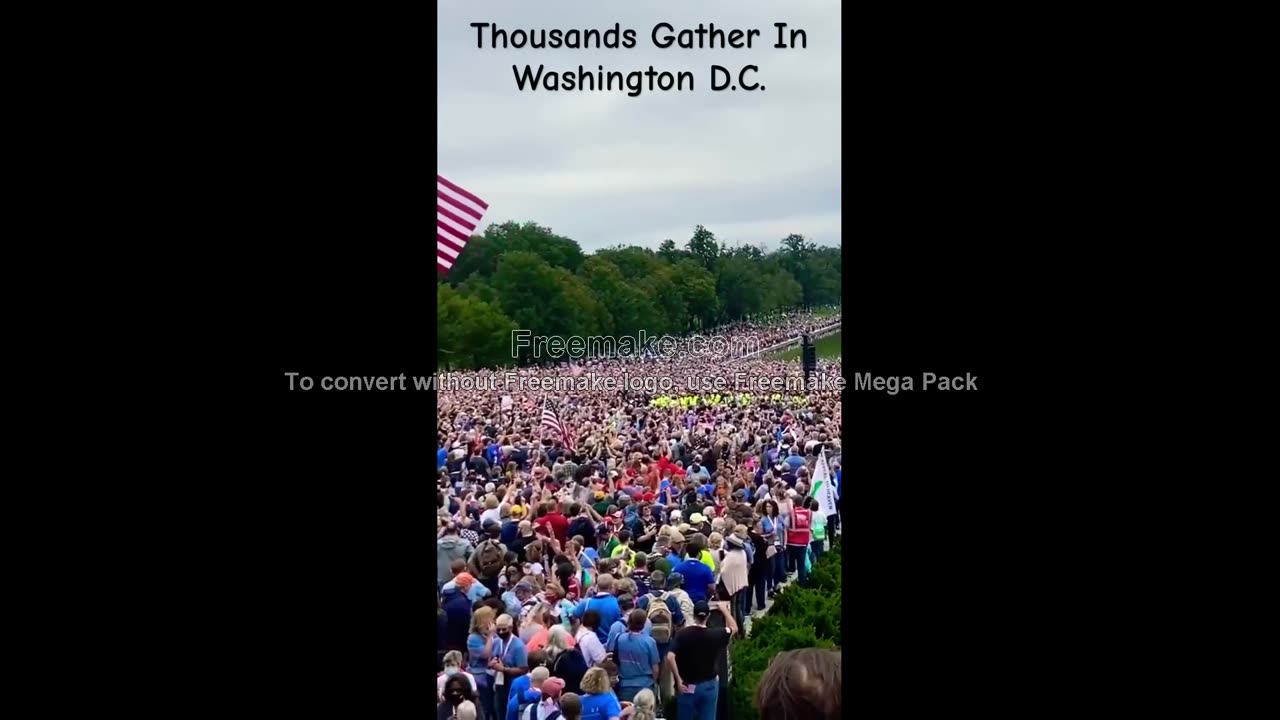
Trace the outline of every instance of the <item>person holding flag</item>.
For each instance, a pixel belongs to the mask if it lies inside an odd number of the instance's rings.
[[[835,485],[824,448],[820,454],[814,471],[813,482],[810,496],[816,501],[816,505],[814,514],[815,518],[820,517],[823,527],[822,533],[823,541],[819,541],[817,533],[817,519],[814,524],[814,544],[815,558],[821,555],[819,546],[823,546],[829,528],[833,533],[837,525],[833,518],[838,519],[838,512]]]

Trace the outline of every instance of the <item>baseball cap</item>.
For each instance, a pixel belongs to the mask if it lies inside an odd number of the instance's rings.
[[[707,601],[703,600],[699,600],[694,603],[694,613],[695,617],[702,618],[709,616],[710,612],[710,607]]]
[[[541,691],[546,697],[554,699],[560,697],[563,692],[565,684],[563,679],[556,677],[550,677],[543,681],[541,687]]]
[[[673,572],[667,577],[666,588],[669,590],[682,586],[683,582],[683,577],[682,573],[677,572]]]
[[[694,513],[690,516],[689,521],[693,524],[700,524],[705,521],[705,517],[700,513]]]

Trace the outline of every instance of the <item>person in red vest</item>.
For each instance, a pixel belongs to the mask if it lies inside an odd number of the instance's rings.
[[[786,550],[797,568],[800,587],[806,587],[808,582],[808,572],[805,561],[811,539],[812,527],[812,511],[798,505],[792,509],[791,520],[786,532]]]

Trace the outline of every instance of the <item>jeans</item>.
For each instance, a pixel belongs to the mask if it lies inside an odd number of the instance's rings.
[[[494,711],[496,720],[505,720],[508,701],[509,686],[508,684],[494,686]]]
[[[476,704],[477,716],[477,720],[483,720],[487,718],[491,720],[495,720],[494,715],[494,691],[491,685],[477,683],[478,697],[478,701]],[[502,717],[505,718],[505,709]]]
[[[808,572],[805,568],[805,559],[808,549],[808,544],[799,546],[787,546],[787,554],[791,561],[797,565],[798,571],[799,585],[806,588],[808,584]]]
[[[787,579],[786,564],[787,553],[780,549],[778,553],[774,555],[772,560],[773,564],[773,578],[775,587],[785,583]]]
[[[619,702],[633,702],[636,694],[641,691],[647,689],[653,690],[656,697],[657,691],[655,685],[652,684],[647,686],[625,687],[618,686],[615,693]]]
[[[752,591],[749,586],[740,589],[733,597],[732,600],[735,620],[738,625],[740,634],[745,634],[745,619],[750,613],[751,595]]]
[[[672,673],[666,660],[666,657],[670,643],[658,645],[660,664],[659,662],[660,669],[658,683],[658,699],[661,701],[659,707],[664,707],[667,700],[675,697],[674,680]]]
[[[815,563],[822,555],[824,550],[825,540],[812,540],[811,545],[814,555],[814,559]]]
[[[677,705],[678,720],[715,720],[717,704],[719,693],[719,678],[715,678],[695,684],[695,689],[693,693],[680,692]]]

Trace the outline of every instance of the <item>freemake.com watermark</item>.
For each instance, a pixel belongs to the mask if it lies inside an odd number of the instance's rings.
[[[757,353],[765,349],[764,342],[750,335],[737,336],[699,335],[678,338],[668,335],[650,335],[642,329],[634,336],[551,336],[533,335],[529,330],[516,330],[512,331],[511,350],[513,358],[530,357],[534,359],[581,360],[596,357],[610,357],[647,356],[669,358],[686,356],[715,357],[740,357]]]

